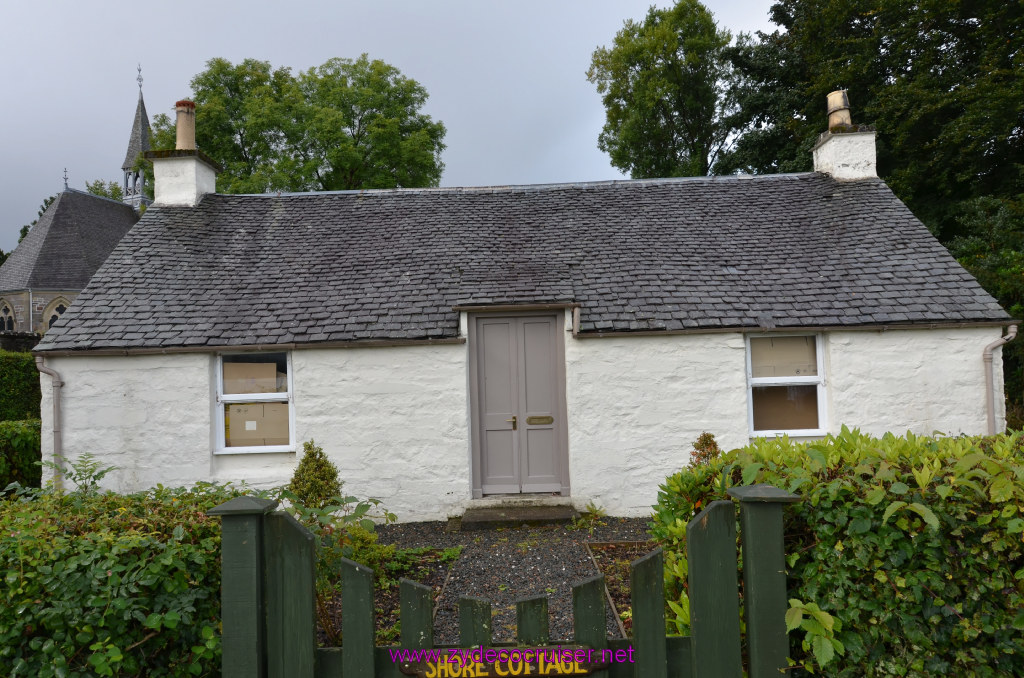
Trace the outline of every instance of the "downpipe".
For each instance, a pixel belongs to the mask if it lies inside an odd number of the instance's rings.
[[[996,427],[994,381],[994,373],[993,356],[994,350],[1008,343],[1017,337],[1017,325],[1010,325],[1007,334],[987,345],[983,353],[983,359],[985,368],[986,390],[986,398],[988,429],[988,434],[993,435],[997,434]]]
[[[63,489],[63,476],[64,462],[62,444],[61,419],[61,390],[64,383],[59,373],[45,365],[42,357],[36,355],[35,360],[38,372],[49,375],[52,379],[53,421],[52,429],[53,437],[54,484],[56,488]]]

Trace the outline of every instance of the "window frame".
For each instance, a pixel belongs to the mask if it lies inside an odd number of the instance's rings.
[[[745,335],[747,390],[748,433],[750,438],[787,436],[794,437],[819,437],[827,434],[827,397],[824,352],[824,338],[821,333],[799,332],[785,333],[749,333]],[[818,428],[812,429],[777,429],[755,430],[754,423],[753,388],[767,386],[795,386],[798,385],[816,385],[817,391]],[[815,347],[817,375],[812,376],[752,377],[752,339],[770,339],[788,337],[815,337]]]
[[[285,353],[287,370],[287,391],[283,393],[266,393],[224,394],[223,372],[224,368],[224,357],[235,355],[258,355],[251,352],[234,352],[217,354],[216,361],[215,423],[217,427],[214,455],[281,453],[293,453],[295,449],[295,418],[292,355],[292,351],[267,351],[268,355]],[[259,402],[286,402],[288,407],[289,443],[285,445],[243,446],[227,447],[225,432],[225,405],[235,403],[256,403]]]

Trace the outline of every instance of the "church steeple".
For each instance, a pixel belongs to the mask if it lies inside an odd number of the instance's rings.
[[[135,164],[139,154],[150,150],[150,125],[143,98],[142,87],[141,65],[139,65],[137,80],[139,87],[139,97],[125,159],[122,169],[124,174],[123,192],[124,196],[123,201],[138,210],[143,203],[148,204],[152,201],[144,195],[145,177],[141,171],[134,169]]]

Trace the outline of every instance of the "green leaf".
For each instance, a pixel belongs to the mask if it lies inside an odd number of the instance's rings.
[[[181,618],[179,613],[174,610],[170,610],[164,615],[163,620],[164,625],[168,628],[172,629],[176,628]]]
[[[163,616],[157,613],[152,613],[147,616],[144,623],[144,627],[158,630],[161,628]]]
[[[865,501],[870,505],[874,506],[881,502],[886,497],[886,492],[884,488],[880,487],[875,487],[865,496]]]
[[[901,482],[895,482],[890,486],[890,490],[893,494],[902,495],[909,491],[909,487],[905,483]]]
[[[1000,475],[994,479],[989,489],[990,497],[993,502],[999,503],[1007,501],[1013,497],[1013,483],[1007,475]]]
[[[815,449],[808,448],[805,453],[810,461],[815,462],[812,464],[808,464],[809,469],[813,471],[819,471],[827,467],[827,461],[823,453]]]
[[[945,499],[954,491],[950,486],[942,484],[944,485],[938,485],[935,490],[939,496]]]
[[[900,510],[905,507],[907,503],[903,501],[895,501],[888,506],[883,515],[882,525],[886,524],[889,518],[896,512]]]
[[[834,648],[829,639],[819,635],[815,635],[812,639],[811,643],[814,656],[820,666],[825,666],[834,658],[835,654]]]
[[[181,541],[184,537],[185,532],[183,526],[179,524],[175,527],[173,531],[172,536],[175,541]]]
[[[799,608],[793,607],[788,609],[785,616],[786,628],[787,632],[790,632],[800,627],[803,616],[803,611]]]
[[[853,535],[862,534],[870,531],[872,524],[871,520],[864,518],[856,518],[850,522],[848,529],[849,534]]]
[[[913,502],[907,507],[921,516],[927,525],[937,530],[939,527],[939,523],[938,519],[931,509],[917,502]]]
[[[752,484],[756,478],[758,473],[763,467],[761,463],[752,463],[745,466],[742,471],[742,481],[744,485],[748,485]]]

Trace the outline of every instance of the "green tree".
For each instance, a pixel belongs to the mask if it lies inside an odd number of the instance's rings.
[[[211,59],[204,71],[191,80],[196,105],[197,147],[225,167],[217,181],[218,191],[231,193],[437,186],[441,178],[445,127],[420,111],[428,98],[424,87],[381,60],[370,60],[365,54],[355,60],[335,58],[294,77],[289,68],[273,69],[270,63],[249,59],[235,65],[224,59]],[[154,118],[152,144],[154,149],[174,148],[174,124],[166,115]]]
[[[36,223],[53,201],[56,200],[56,195],[52,195],[46,198],[45,198],[38,210],[37,217],[29,224],[25,225],[20,229],[18,243],[20,244],[28,234],[30,230]]]
[[[99,196],[119,201],[123,200],[123,191],[121,185],[114,181],[104,182],[101,178],[90,182],[88,180],[85,185],[88,193]]]
[[[739,100],[743,133],[719,166],[719,171],[801,171],[810,169],[810,148],[825,125],[825,95],[840,87],[850,90],[855,123],[873,124],[878,130],[878,171],[900,197],[944,242],[964,233],[960,219],[961,204],[981,196],[1012,197],[1024,186],[1024,121],[1019,101],[1024,100],[1024,43],[1024,5],[986,0],[964,4],[933,0],[911,3],[894,0],[780,0],[771,9],[772,20],[781,30],[739,44],[728,53],[739,74]]]
[[[606,121],[598,141],[599,148],[609,154],[612,165],[636,178],[707,175],[726,145],[733,130],[731,74],[725,51],[731,40],[729,31],[718,29],[710,11],[697,0],[679,0],[673,8],[665,9],[651,8],[642,24],[628,19],[616,36],[611,48],[599,47],[593,54],[587,78],[598,87],[606,110]]]

